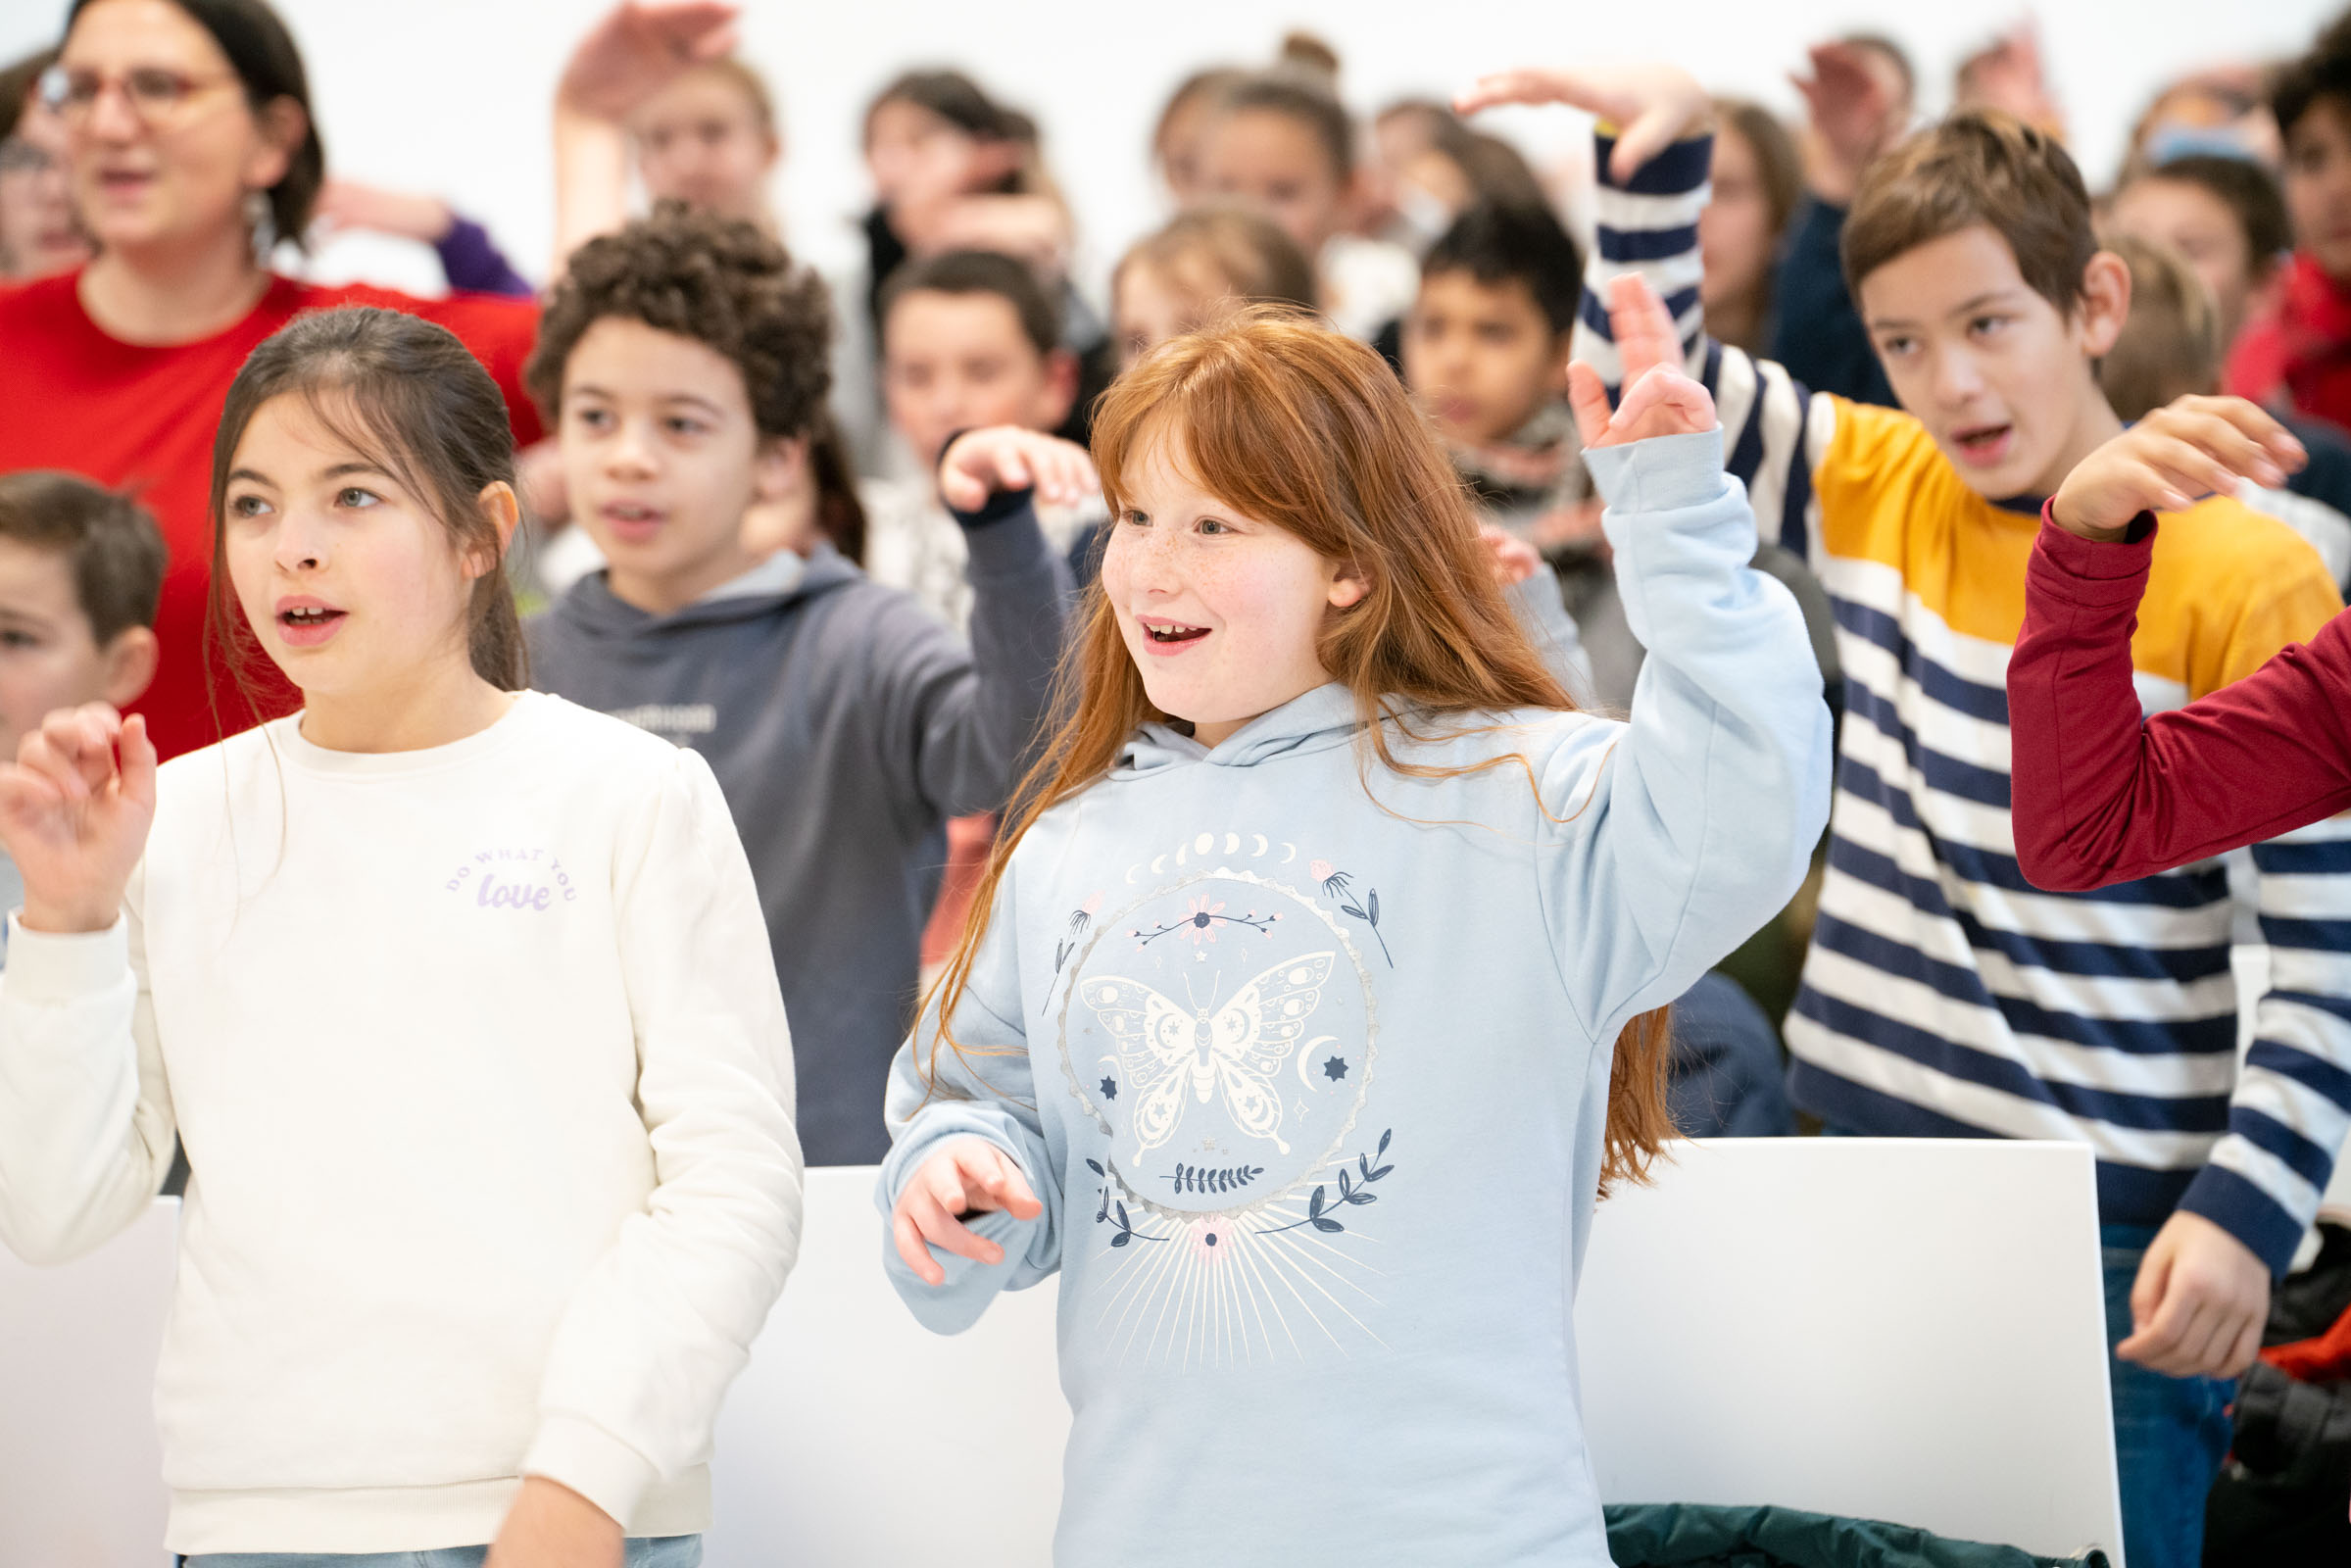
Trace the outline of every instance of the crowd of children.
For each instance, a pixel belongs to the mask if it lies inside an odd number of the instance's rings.
[[[184,1181],[178,1283],[157,1386],[173,1550],[201,1568],[381,1563],[685,1567],[699,1560],[713,1420],[795,1259],[804,1164],[878,1165],[889,1277],[922,1323],[954,1333],[1003,1292],[1056,1279],[1072,1433],[1057,1560],[1606,1564],[1571,1303],[1594,1202],[1685,1135],[2057,1138],[2094,1152],[2125,1544],[2134,1568],[2197,1564],[2231,1402],[2351,1127],[2351,15],[2296,59],[2165,86],[2103,192],[2076,166],[2030,29],[1968,60],[1937,122],[1898,42],[1856,32],[1810,49],[1797,126],[1663,66],[1520,69],[1358,119],[1320,39],[1188,76],[1147,149],[1174,211],[1094,278],[1037,119],[953,68],[908,71],[869,100],[859,266],[828,279],[795,258],[775,212],[784,118],[721,0],[626,0],[572,45],[555,92],[556,248],[542,288],[444,200],[332,179],[301,51],[269,0],[73,0],[56,42],[0,81],[0,1242],[35,1262],[84,1253]],[[433,247],[451,290],[431,300],[277,270],[333,228],[374,228]],[[1590,169],[1539,167],[1477,117],[1504,103],[1592,115]],[[1345,1473],[1303,1489],[1264,1457],[1347,1446]],[[2267,980],[2240,995],[2230,954],[2257,932]],[[2318,1490],[2341,1529],[2351,1476]]]

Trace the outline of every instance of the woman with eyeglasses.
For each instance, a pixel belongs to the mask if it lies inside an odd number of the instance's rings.
[[[166,759],[292,709],[291,687],[257,712],[202,646],[208,553],[206,511],[212,445],[225,391],[248,353],[300,311],[352,303],[392,307],[441,322],[466,343],[499,382],[519,443],[539,437],[538,416],[520,387],[520,368],[536,333],[535,305],[469,295],[426,301],[367,286],[318,287],[271,272],[268,259],[281,240],[300,246],[325,172],[302,58],[285,24],[264,0],[74,0],[56,62],[41,75],[38,96],[57,118],[66,180],[95,254],[80,268],[0,292],[0,470],[64,467],[137,493],[160,520],[172,555],[156,628],[163,645],[159,675],[140,707]]]

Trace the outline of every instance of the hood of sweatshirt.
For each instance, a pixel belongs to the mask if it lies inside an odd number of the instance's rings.
[[[863,579],[859,569],[828,544],[820,544],[797,572],[773,573],[773,586],[759,583],[766,568],[748,575],[739,591],[730,584],[668,614],[657,614],[627,604],[612,593],[607,572],[601,569],[582,578],[548,611],[550,616],[586,635],[611,638],[649,635],[768,616],[797,601],[808,601]]]
[[[1137,777],[1186,763],[1203,761],[1217,766],[1249,767],[1289,755],[1301,755],[1351,743],[1360,726],[1353,693],[1342,682],[1331,681],[1254,718],[1216,747],[1210,748],[1167,721],[1146,723],[1129,742],[1111,771],[1111,778]]]

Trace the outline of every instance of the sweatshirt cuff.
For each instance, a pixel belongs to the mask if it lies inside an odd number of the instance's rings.
[[[123,916],[104,931],[81,933],[52,933],[29,930],[21,923],[21,910],[8,913],[6,981],[12,1000],[48,1004],[75,1003],[118,982],[128,968],[127,928]]]
[[[969,535],[1013,516],[1032,505],[1033,488],[1018,489],[994,493],[980,509],[967,512],[950,507],[951,514],[958,525]]]
[[[622,1525],[624,1532],[642,1497],[659,1478],[657,1467],[640,1453],[584,1417],[563,1413],[545,1415],[520,1469],[525,1476],[540,1476],[568,1488]]]
[[[1725,492],[1722,432],[1719,426],[1711,430],[1655,437],[1620,445],[1585,449],[1583,461],[1610,511],[1622,514],[1654,514],[1703,506],[1720,499]]]
[[[974,579],[1015,575],[1032,569],[1052,554],[1031,505],[1032,491],[1025,490],[994,497],[980,514],[955,514],[965,536],[968,575]],[[998,510],[1007,499],[1010,505]]]
[[[2224,1165],[2208,1163],[2192,1180],[2177,1208],[2202,1216],[2225,1229],[2261,1258],[2274,1280],[2284,1277],[2307,1227],[2266,1191],[2240,1172]]]

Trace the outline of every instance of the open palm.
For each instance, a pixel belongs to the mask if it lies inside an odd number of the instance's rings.
[[[1635,272],[1614,278],[1608,295],[1611,329],[1623,366],[1625,390],[1615,409],[1610,408],[1604,382],[1589,364],[1579,361],[1570,367],[1569,398],[1583,443],[1588,449],[1620,445],[1663,435],[1703,432],[1714,428],[1718,418],[1709,393],[1683,370],[1683,349],[1674,321],[1645,278]]]
[[[604,120],[622,121],[686,69],[723,57],[735,47],[738,7],[718,0],[624,0],[596,23],[573,49],[559,82],[558,101],[575,110]]]

